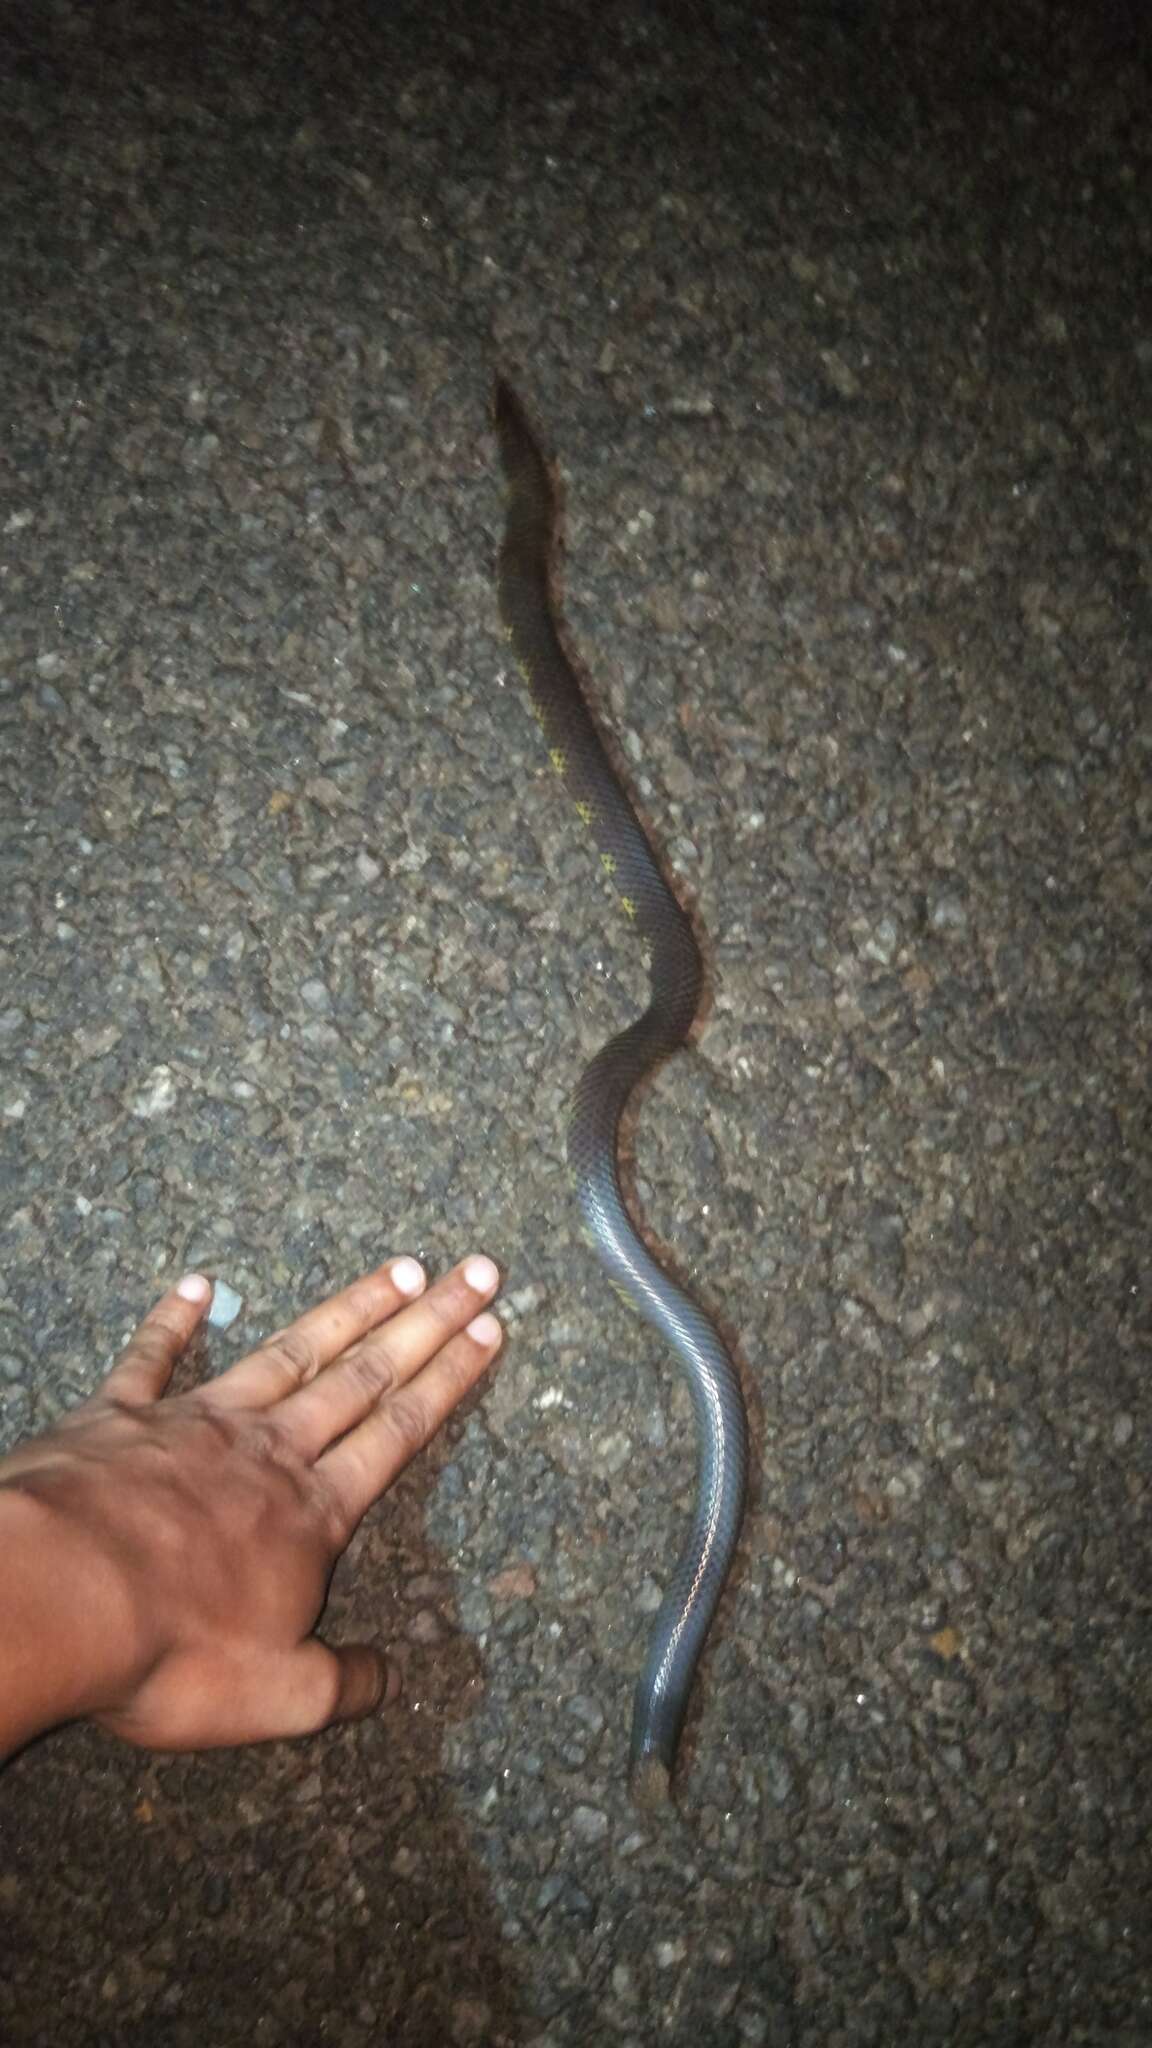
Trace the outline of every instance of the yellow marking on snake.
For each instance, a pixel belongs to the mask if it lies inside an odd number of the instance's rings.
[[[625,895],[621,895],[620,900],[622,907],[629,918],[634,920],[638,914],[638,907],[634,900]]]
[[[575,800],[575,808],[583,823],[587,826],[591,826],[593,821],[593,807],[583,800]]]
[[[549,758],[557,774],[563,777],[567,769],[567,754],[563,748],[554,747],[549,749]]]

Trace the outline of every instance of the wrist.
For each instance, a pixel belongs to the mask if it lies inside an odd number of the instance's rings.
[[[95,1711],[132,1683],[139,1660],[132,1607],[114,1564],[70,1517],[41,1496],[33,1481],[14,1480],[0,1484],[0,1760],[46,1729]]]

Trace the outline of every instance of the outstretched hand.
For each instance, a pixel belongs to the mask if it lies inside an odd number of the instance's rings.
[[[375,1646],[326,1646],[314,1634],[333,1566],[366,1511],[481,1377],[500,1345],[500,1325],[483,1307],[499,1286],[495,1265],[476,1255],[430,1286],[415,1259],[398,1258],[307,1313],[219,1377],[187,1394],[161,1399],[212,1298],[208,1281],[190,1274],[148,1314],[98,1393],[45,1434],[0,1460],[0,1523],[8,1563],[0,1583],[6,1653],[13,1652],[7,1726],[0,1697],[0,1753],[55,1720],[84,1715],[134,1744],[165,1749],[186,1749],[297,1735],[370,1712],[389,1692],[389,1667]]]

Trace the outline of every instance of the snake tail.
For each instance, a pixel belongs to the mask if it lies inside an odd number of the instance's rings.
[[[639,1234],[623,1198],[618,1166],[619,1119],[636,1083],[686,1040],[702,993],[704,967],[691,923],[667,883],[640,820],[613,767],[558,634],[550,590],[557,507],[548,468],[523,407],[510,385],[498,378],[494,398],[495,429],[506,483],[506,523],[497,566],[501,617],[546,740],[553,766],[589,830],[621,905],[648,952],[650,988],[647,1010],[598,1052],[575,1085],[568,1135],[568,1157],[588,1235],[607,1274],[635,1309],[660,1333],[677,1360],[691,1392],[697,1434],[697,1487],[691,1526],[654,1621],[634,1699],[629,1774],[634,1799],[648,1806],[666,1801],[694,1673],[731,1564],[742,1518],[747,1472],[747,1419],[738,1374],[716,1327],[656,1260]]]

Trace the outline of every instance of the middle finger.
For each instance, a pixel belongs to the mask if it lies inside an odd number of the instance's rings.
[[[475,1254],[432,1285],[420,1299],[391,1318],[386,1325],[360,1340],[312,1383],[281,1403],[276,1416],[277,1431],[300,1457],[310,1461],[369,1414],[382,1397],[409,1380],[475,1317],[480,1307],[492,1298],[499,1284],[499,1273],[491,1259]]]

